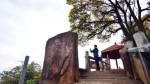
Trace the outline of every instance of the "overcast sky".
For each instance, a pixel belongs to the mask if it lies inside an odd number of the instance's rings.
[[[72,7],[67,5],[65,0],[0,0],[0,63],[0,71],[5,70],[17,65],[18,61],[22,60],[23,61],[26,55],[30,56],[29,62],[34,61],[41,64],[43,67],[43,62],[44,58],[46,41],[51,37],[56,35],[60,33],[68,31],[70,27],[68,20],[69,9]],[[89,45],[83,48],[79,47],[79,59],[80,67],[84,67],[84,54],[86,50],[89,50],[89,48],[93,48],[94,43],[95,44],[99,44],[98,45],[99,50],[102,50],[108,47],[116,42],[119,43],[120,41],[120,37],[121,31],[118,36],[113,37],[112,40],[108,43],[100,43],[97,41],[91,41]]]

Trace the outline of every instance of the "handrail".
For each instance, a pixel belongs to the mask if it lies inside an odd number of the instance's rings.
[[[91,68],[90,63],[90,59],[93,59],[94,61],[94,57],[90,56],[89,57],[89,52],[87,50],[85,53],[85,67],[87,72],[90,72],[91,70],[90,66]],[[108,66],[106,66],[111,64],[105,62],[101,60],[99,60],[102,64],[102,70],[104,70],[104,65],[103,64],[105,63],[107,70],[108,68]]]
[[[145,44],[145,45],[138,47],[130,48],[129,47],[128,52],[150,52],[150,42],[149,44]]]
[[[110,65],[110,64],[101,60],[100,61],[100,62]],[[94,57],[90,56],[89,57],[89,58],[94,60]]]

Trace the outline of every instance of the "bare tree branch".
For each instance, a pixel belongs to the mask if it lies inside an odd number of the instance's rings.
[[[142,9],[141,12],[148,10],[150,10],[150,7],[144,9]]]
[[[106,24],[109,24],[109,23],[118,23],[118,19],[115,20],[111,20],[111,21],[92,21],[92,22],[86,22],[86,23],[89,23],[92,24],[93,23],[99,22],[99,23],[106,23]],[[107,23],[106,23],[107,22]]]
[[[137,0],[138,12],[139,10],[138,14],[138,18],[140,22],[141,20],[141,7],[139,1],[140,0]]]
[[[122,29],[121,27],[119,28],[114,31],[110,30],[111,33],[115,33]]]

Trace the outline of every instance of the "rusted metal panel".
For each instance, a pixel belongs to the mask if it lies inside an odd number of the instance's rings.
[[[37,84],[69,84],[74,82],[78,79],[79,73],[78,56],[78,38],[77,34],[72,32],[66,32],[64,33],[63,33],[51,38],[47,41],[45,52],[45,56],[41,80],[38,81]]]

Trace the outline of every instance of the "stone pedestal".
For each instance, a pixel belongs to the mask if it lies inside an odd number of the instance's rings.
[[[73,83],[77,80],[78,80],[79,71],[78,58],[78,42],[78,38],[76,33],[68,32],[54,36],[56,37],[54,37],[50,38],[47,42],[45,52],[45,56],[43,68],[42,73],[42,78],[36,82],[38,83],[36,84],[69,84]]]

